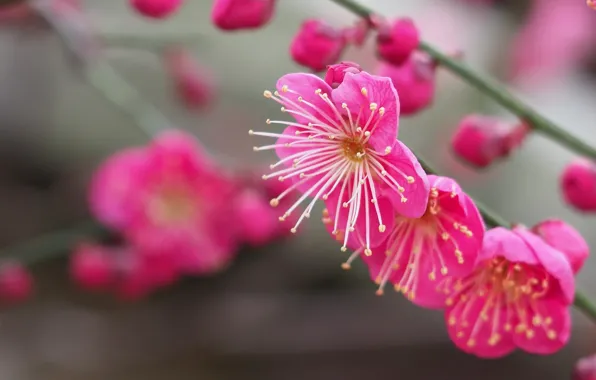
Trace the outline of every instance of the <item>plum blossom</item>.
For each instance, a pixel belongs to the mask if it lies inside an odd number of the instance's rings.
[[[356,63],[347,61],[343,61],[338,64],[328,65],[326,74],[324,79],[327,84],[333,88],[337,88],[343,81],[347,72],[356,74],[362,71],[362,68]]]
[[[190,108],[201,108],[207,105],[213,100],[215,88],[211,75],[195,61],[190,52],[182,48],[169,48],[164,55],[164,60],[167,71],[171,78],[175,87],[178,97]]]
[[[81,243],[75,250],[70,259],[70,276],[77,284],[83,288],[90,290],[104,290],[108,288],[113,284],[114,280],[110,255],[104,247],[100,245],[88,243]]]
[[[396,140],[398,130],[399,102],[396,91],[388,78],[383,78],[362,72],[357,74],[347,73],[342,83],[335,90],[315,75],[299,73],[286,75],[279,79],[276,92],[265,91],[264,96],[282,105],[281,111],[292,115],[296,121],[267,120],[267,124],[279,124],[287,127],[282,133],[248,131],[248,134],[277,138],[277,143],[253,148],[258,151],[275,149],[280,160],[271,166],[273,172],[262,177],[292,182],[292,186],[271,200],[271,205],[275,207],[292,190],[297,189],[303,193],[293,205],[286,209],[280,219],[285,221],[310,195],[311,199],[300,215],[292,231],[309,215],[318,199],[327,203],[334,224],[333,231],[346,230],[342,250],[347,250],[349,236],[356,232],[362,239],[366,252],[371,252],[371,248],[384,240],[386,230],[392,228],[393,218],[383,216],[383,211],[379,204],[379,197],[382,191],[391,190],[399,200],[395,207],[400,214],[410,217],[419,217],[425,212],[429,191],[428,179],[412,152],[402,143]]]
[[[131,0],[130,2],[132,7],[140,14],[147,17],[158,19],[162,19],[167,17],[171,15],[175,12],[180,8],[182,4],[182,0]]]
[[[394,20],[391,24],[383,22],[378,23],[377,27],[378,31],[377,38],[377,50],[380,57],[389,63],[395,65],[402,65],[418,47],[420,43],[420,34],[412,19],[406,18]]]
[[[572,269],[564,254],[547,244],[541,239],[523,227],[517,227],[512,230],[499,227],[486,232],[478,263],[473,273],[462,278],[447,278],[437,290],[447,294],[445,316],[449,334],[455,345],[464,351],[480,357],[491,358],[501,357],[513,351],[516,347],[528,352],[538,354],[551,354],[562,348],[569,340],[571,324],[569,309],[574,300],[575,284]]]
[[[596,165],[590,160],[583,158],[578,158],[567,165],[560,176],[560,188],[565,202],[580,211],[587,212],[592,212],[596,211]]]
[[[322,20],[314,19],[308,19],[302,23],[290,46],[290,53],[294,61],[301,65],[309,68],[316,72],[324,70],[327,66],[337,62],[342,54],[347,42],[343,31],[333,27]]]
[[[226,30],[253,29],[262,27],[270,21],[274,13],[275,5],[277,0],[214,0],[211,16],[212,21],[219,29]]]
[[[384,244],[371,255],[363,254],[363,248],[357,249],[343,265],[344,269],[348,269],[353,261],[360,255],[368,266],[372,278],[379,286],[377,294],[382,295],[387,282],[394,284],[395,290],[402,292],[413,302],[423,307],[440,308],[444,305],[444,297],[436,292],[437,284],[446,276],[464,276],[469,274],[474,268],[484,234],[484,225],[478,210],[470,197],[462,191],[458,184],[450,178],[430,175],[429,180],[431,187],[427,209],[421,218],[411,218],[405,217],[394,211],[391,204],[387,205],[393,213],[394,223]],[[328,217],[323,221],[330,222]]]
[[[567,258],[575,274],[580,271],[589,255],[589,247],[587,243],[580,233],[572,226],[562,220],[554,219],[549,219],[539,223],[532,228],[532,232],[538,235],[549,245],[563,253]]]
[[[112,157],[98,170],[91,184],[89,197],[92,210],[99,220],[122,233],[134,248],[148,255],[169,255],[176,258],[176,265],[186,272],[196,274],[215,272],[223,268],[234,255],[238,242],[234,223],[230,222],[234,215],[232,210],[235,184],[206,155],[192,136],[178,131],[166,131],[160,135],[146,148],[131,148]]]
[[[591,356],[584,357],[578,360],[573,371],[572,380],[596,380],[596,354],[589,355]]]
[[[5,262],[0,265],[0,301],[7,304],[14,304],[22,302],[29,298],[33,292],[34,285],[34,281],[32,276],[25,266],[18,262]]]
[[[398,66],[389,63],[381,62],[377,71],[378,75],[390,78],[398,93],[400,98],[401,113],[404,115],[411,115],[417,113],[431,105],[434,99],[436,82],[436,64],[427,54],[420,52],[414,52],[402,65]]]

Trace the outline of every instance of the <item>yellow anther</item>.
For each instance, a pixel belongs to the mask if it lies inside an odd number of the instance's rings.
[[[368,257],[372,255],[372,250],[370,248],[366,248],[364,251],[364,254]]]
[[[381,224],[381,226],[380,224],[378,228],[379,232],[381,232],[382,233],[386,231],[386,226]]]
[[[378,107],[377,103],[370,103],[369,107],[371,111],[372,110],[376,110]]]
[[[367,89],[363,87],[362,89],[361,87],[361,94],[365,96],[369,95],[368,94],[368,93]]]
[[[267,90],[265,91],[264,91],[263,95],[265,96],[263,97],[270,98],[271,98],[273,94],[272,95],[271,91]]]
[[[409,184],[413,184],[415,181],[414,177],[410,176],[407,176],[406,179]]]
[[[279,200],[276,198],[274,198],[270,200],[270,205],[273,207],[277,207],[279,204]]]

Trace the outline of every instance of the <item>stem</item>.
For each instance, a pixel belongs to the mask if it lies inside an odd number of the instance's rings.
[[[485,94],[529,124],[533,129],[542,133],[580,155],[596,159],[596,149],[546,118],[534,110],[508,91],[505,87],[494,80],[481,75],[471,69],[468,65],[441,52],[426,42],[421,42],[419,48],[424,51],[444,67]],[[331,0],[363,18],[368,18],[374,14],[372,10],[353,0]]]

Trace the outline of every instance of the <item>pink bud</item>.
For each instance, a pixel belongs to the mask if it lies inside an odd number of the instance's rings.
[[[586,3],[588,6],[589,7],[595,10],[596,10],[596,0],[586,0]]]
[[[410,115],[415,114],[432,104],[434,99],[436,79],[436,64],[426,54],[420,53],[413,53],[403,65],[397,66],[382,62],[379,67],[377,75],[389,77],[392,81],[399,95],[400,107],[400,111],[402,115]]]
[[[0,266],[0,300],[8,302],[13,304],[21,302],[27,299],[31,294],[33,290],[33,278],[28,270],[18,262],[11,262],[9,263],[5,263]]]
[[[596,165],[590,160],[579,158],[567,165],[560,178],[560,187],[564,198],[567,203],[579,210],[588,212],[592,212],[596,211]]]
[[[187,50],[180,48],[177,48],[166,51],[164,56],[165,66],[173,81],[180,99],[191,109],[201,108],[210,103],[214,96],[214,85],[211,76],[207,74],[203,68],[199,66]]]
[[[98,245],[88,244],[81,244],[75,251],[70,260],[70,274],[72,279],[80,286],[89,290],[104,290],[112,284],[114,279],[111,262],[109,256],[110,252],[105,248]]]
[[[211,17],[214,24],[219,28],[225,30],[250,29],[259,28],[265,25],[271,18],[274,12],[276,0],[215,0],[213,5]]]
[[[556,249],[565,254],[573,269],[574,273],[579,273],[589,255],[589,247],[586,241],[576,229],[562,220],[551,219],[540,222],[531,229],[537,235],[541,236],[544,241]]]
[[[240,230],[241,238],[251,245],[255,246],[264,245],[277,237],[278,227],[279,221],[276,213],[269,203],[269,199],[255,191],[245,190],[238,196],[237,203],[237,220]]]
[[[356,63],[347,61],[343,61],[338,64],[328,65],[327,68],[327,72],[324,79],[332,88],[337,88],[343,81],[346,73],[352,73],[356,74],[362,71],[362,68]]]
[[[573,373],[572,380],[596,380],[596,355],[592,355],[587,357],[582,358],[578,360],[575,366]]]
[[[167,17],[171,15],[180,8],[182,4],[182,0],[131,0],[131,6],[139,13],[144,16],[157,19],[162,19]]]
[[[517,125],[506,123],[499,119],[493,117],[473,114],[467,116],[460,122],[457,130],[452,139],[452,148],[456,155],[468,163],[478,167],[486,167],[496,160],[507,156],[511,151],[522,143],[529,130],[527,124],[521,123]]]
[[[335,63],[340,57],[346,45],[345,35],[342,32],[325,23],[324,21],[315,19],[310,19],[303,22],[298,32],[291,43],[290,52],[294,61],[317,72],[324,70],[326,66]]]
[[[402,18],[395,21],[389,28],[385,27],[380,27],[377,39],[377,50],[382,59],[394,65],[400,65],[406,61],[414,50],[419,46],[420,40],[419,32],[412,19],[407,18]]]

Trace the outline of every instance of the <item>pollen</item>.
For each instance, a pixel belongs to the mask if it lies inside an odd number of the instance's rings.
[[[414,177],[410,176],[407,176],[406,179],[409,184],[413,184],[415,181]]]
[[[270,205],[273,207],[277,207],[279,204],[279,200],[276,198],[274,198],[270,200]]]
[[[368,97],[368,92],[366,88],[362,87],[364,88],[361,88],[361,94],[366,97],[367,95]]]

